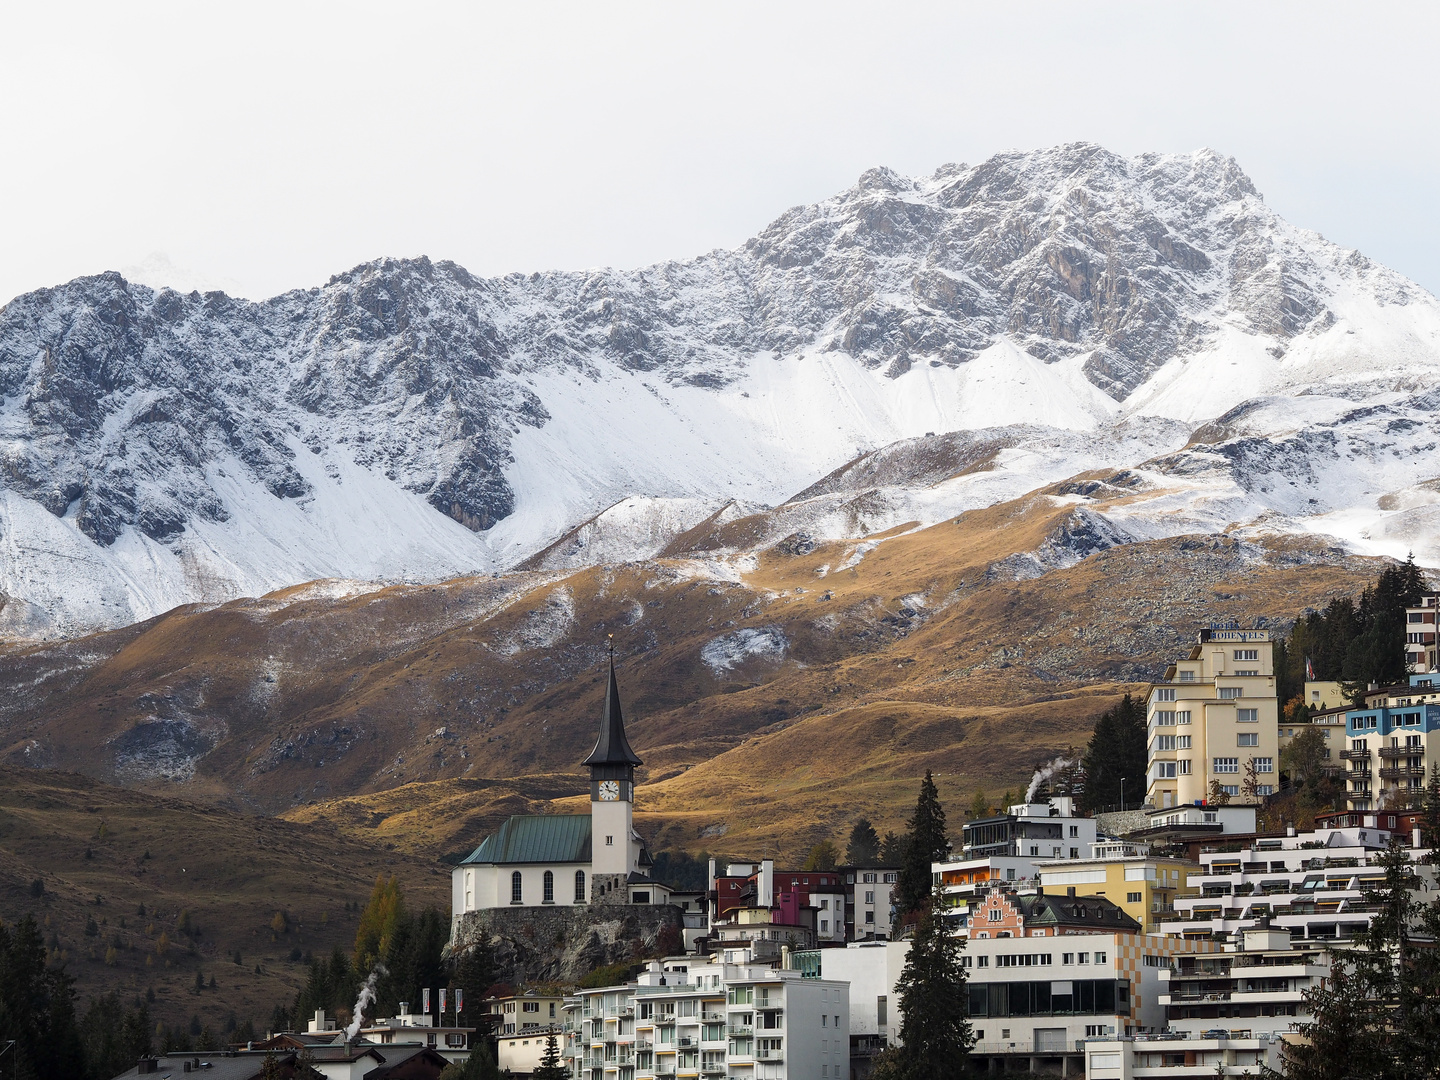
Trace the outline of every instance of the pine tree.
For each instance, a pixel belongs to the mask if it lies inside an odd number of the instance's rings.
[[[1081,799],[1081,809],[1092,812],[1120,809],[1122,800],[1122,782],[1125,803],[1137,807],[1143,801],[1147,763],[1147,725],[1143,700],[1126,694],[1119,703],[1098,717],[1082,760],[1084,783]]]
[[[884,1052],[874,1072],[875,1080],[954,1080],[968,1072],[968,1056],[976,1038],[968,1019],[969,997],[966,973],[960,962],[964,940],[948,932],[936,911],[927,909],[921,915],[901,974],[896,983],[901,1015],[899,1046]]]
[[[1364,985],[1343,953],[1332,952],[1332,965],[1329,979],[1304,993],[1305,1005],[1315,1019],[1298,1025],[1300,1039],[1282,1042],[1282,1073],[1286,1080],[1353,1080],[1382,1074],[1383,1057],[1370,1021]]]
[[[871,822],[865,818],[860,818],[855,823],[851,831],[847,845],[846,861],[849,866],[870,866],[875,864],[879,856],[880,840]]]
[[[909,831],[895,895],[897,907],[902,914],[919,910],[929,903],[932,887],[932,863],[948,857],[950,846],[946,833],[946,819],[931,772],[927,770],[921,787],[914,814],[908,822]]]
[[[570,1074],[563,1064],[560,1054],[556,1035],[552,1033],[546,1037],[546,1047],[538,1066],[531,1074],[531,1080],[568,1080]]]

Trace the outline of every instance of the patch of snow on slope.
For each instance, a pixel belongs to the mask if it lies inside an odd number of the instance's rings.
[[[746,628],[712,639],[701,648],[700,657],[716,677],[721,677],[753,657],[774,661],[782,660],[789,643],[778,625],[759,628]]]

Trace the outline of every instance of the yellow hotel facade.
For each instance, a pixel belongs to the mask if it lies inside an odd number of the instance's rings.
[[[1265,629],[1226,627],[1201,630],[1188,657],[1169,666],[1163,681],[1152,686],[1148,701],[1148,770],[1147,801],[1158,810],[1209,799],[1213,782],[1235,803],[1253,803],[1274,792],[1278,782],[1279,728],[1271,633]]]

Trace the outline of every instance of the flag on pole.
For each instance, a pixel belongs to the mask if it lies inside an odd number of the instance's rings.
[[[440,988],[438,991],[439,1014],[443,1017],[446,1010],[447,992],[446,988]]]
[[[455,988],[455,997],[454,1008],[458,1018],[458,1012],[463,1011],[463,988]]]
[[[422,991],[422,1015],[428,1015],[430,1012],[430,988],[424,988]]]
[[[1315,677],[1313,665],[1309,656],[1305,657],[1305,676],[1308,681],[1314,681]]]

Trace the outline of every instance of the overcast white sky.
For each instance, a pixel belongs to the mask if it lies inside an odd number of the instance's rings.
[[[1277,210],[1440,291],[1440,219],[1434,183],[1440,156],[1435,54],[1440,6],[1432,4],[1135,3],[825,4],[252,3],[6,4],[0,20],[0,299],[86,273],[141,264],[153,254],[251,298],[324,282],[332,273],[380,255],[450,257],[478,274],[645,263],[741,243],[788,207],[828,196],[877,163],[919,175],[947,161],[977,162],[999,150],[1090,139],[1124,154],[1212,147],[1236,157]]]

